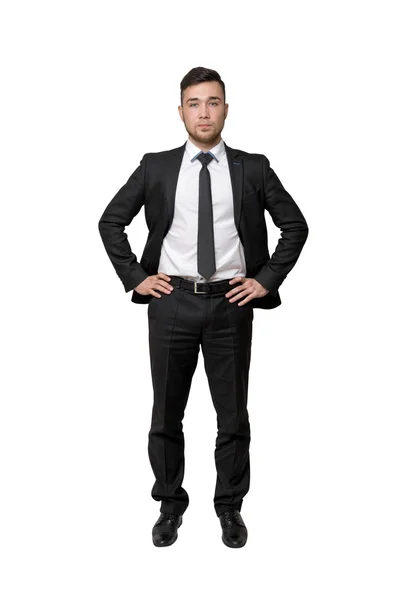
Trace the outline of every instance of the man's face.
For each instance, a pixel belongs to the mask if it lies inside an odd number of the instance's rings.
[[[211,148],[221,140],[220,134],[224,126],[224,122],[227,116],[228,110],[228,104],[224,104],[223,92],[222,87],[219,82],[213,81],[208,82],[204,82],[189,87],[184,90],[182,105],[178,107],[179,113],[191,140],[201,146],[207,146]]]

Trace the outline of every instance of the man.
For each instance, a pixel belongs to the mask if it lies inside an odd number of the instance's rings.
[[[148,450],[151,464],[156,480],[151,493],[154,499],[161,502],[160,515],[152,530],[153,544],[163,548],[174,543],[189,501],[188,493],[182,486],[184,471],[184,438],[182,422],[201,346],[213,403],[217,413],[218,429],[215,452],[217,478],[213,505],[222,527],[222,540],[228,547],[239,548],[247,542],[247,529],[240,513],[243,498],[249,489],[250,477],[249,447],[250,433],[247,399],[254,308],[271,309],[282,304],[278,289],[297,261],[308,234],[308,226],[298,206],[283,186],[264,155],[249,153],[229,147],[220,136],[229,110],[225,100],[225,85],[216,71],[199,67],[190,70],[181,83],[181,105],[177,108],[189,137],[179,148],[144,155],[138,167],[108,205],[99,221],[99,230],[108,255],[127,292],[133,289],[132,302],[148,305],[150,355],[154,400]],[[149,234],[140,263],[132,251],[124,230],[144,205]],[[282,230],[274,255],[269,257],[265,210],[269,212],[275,225]]]

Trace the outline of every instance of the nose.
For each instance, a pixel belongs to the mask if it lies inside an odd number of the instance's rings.
[[[199,112],[199,116],[204,118],[205,117],[209,117],[209,109],[207,104],[202,104],[204,105],[200,105]]]

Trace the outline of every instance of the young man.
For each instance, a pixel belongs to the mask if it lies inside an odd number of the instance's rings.
[[[181,104],[178,109],[188,135],[184,145],[171,150],[145,154],[137,168],[107,206],[99,222],[99,230],[108,255],[127,292],[133,289],[132,302],[148,305],[150,355],[154,400],[148,450],[151,464],[156,480],[151,493],[155,501],[161,501],[160,516],[152,530],[154,545],[161,547],[173,544],[189,501],[188,493],[182,486],[184,471],[184,438],[182,423],[200,347],[203,352],[205,367],[218,422],[215,456],[217,475],[214,506],[222,528],[222,540],[228,547],[239,548],[247,542],[247,529],[240,513],[243,498],[249,490],[250,476],[249,448],[250,434],[247,399],[254,308],[271,309],[282,304],[278,289],[297,261],[308,235],[308,226],[298,206],[283,186],[264,155],[249,153],[229,147],[220,137],[229,110],[225,100],[225,85],[216,71],[197,66],[181,80]],[[140,262],[132,251],[124,230],[144,205],[149,234]],[[281,229],[281,235],[273,256],[269,255],[265,211],[269,212],[275,225]]]

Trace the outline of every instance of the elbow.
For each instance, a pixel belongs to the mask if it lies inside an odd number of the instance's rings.
[[[106,216],[105,217],[105,213],[103,213],[100,218],[98,222],[98,228],[100,232],[100,233],[106,229],[109,223]]]
[[[308,237],[309,232],[309,228],[308,227],[306,223],[302,229],[302,238],[303,244],[305,243]]]
[[[103,240],[106,235],[107,235],[108,228],[108,224],[107,223],[103,218],[103,215],[98,222],[98,230]]]

